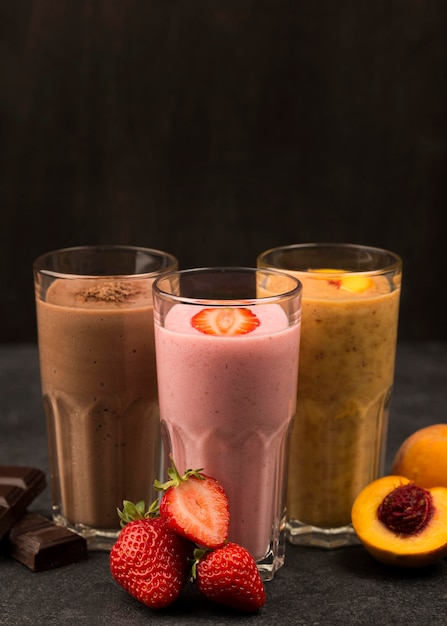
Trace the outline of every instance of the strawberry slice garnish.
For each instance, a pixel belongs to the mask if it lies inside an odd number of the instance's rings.
[[[183,476],[180,475],[171,456],[172,467],[167,470],[170,480],[163,484],[158,481],[154,481],[155,488],[164,492],[160,502],[160,515],[170,529],[200,546],[211,548],[222,546],[228,538],[230,518],[228,500],[223,488],[217,480],[204,474],[199,470],[187,470]]]
[[[212,551],[205,551],[197,549],[194,552],[194,563],[192,567],[192,575],[195,580],[197,588],[203,595],[213,602],[245,612],[255,612],[265,604],[266,597],[265,589],[254,559],[246,549],[238,544],[230,542],[224,546]]]
[[[239,307],[240,308],[227,307],[223,308],[207,308],[203,309],[192,318],[191,323],[194,328],[203,333],[218,336],[232,336],[244,334],[251,332],[260,325],[260,320],[250,309]]]

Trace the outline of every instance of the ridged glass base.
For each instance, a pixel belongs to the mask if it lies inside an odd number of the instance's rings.
[[[120,531],[120,529],[114,530],[100,530],[89,527],[82,524],[72,524],[61,514],[59,512],[57,507],[53,507],[53,521],[57,524],[77,533],[86,539],[88,551],[110,551],[116,541]]]
[[[288,542],[293,545],[316,547],[330,550],[351,545],[359,544],[359,540],[353,529],[351,524],[336,528],[321,528],[302,523],[296,520],[288,520],[286,524],[286,533]]]
[[[285,550],[286,536],[284,526],[282,531],[280,531],[279,536],[276,541],[272,542],[265,556],[256,562],[261,578],[264,582],[273,580],[276,572],[284,565],[285,559]]]

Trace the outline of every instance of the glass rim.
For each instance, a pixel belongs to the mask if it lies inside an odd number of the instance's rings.
[[[234,305],[243,306],[247,306],[259,304],[267,304],[294,298],[301,295],[302,289],[302,284],[300,280],[280,270],[260,267],[236,266],[217,266],[215,267],[205,267],[191,268],[171,271],[157,278],[153,284],[153,289],[154,295],[161,299],[172,302],[198,306],[212,305],[215,307],[226,307]],[[183,296],[171,293],[161,288],[160,283],[171,278],[192,275],[207,274],[211,275],[217,273],[221,274],[228,273],[242,274],[243,273],[255,275],[259,273],[280,277],[283,281],[284,278],[291,279],[294,284],[294,288],[274,295],[250,297],[237,297],[225,299],[221,298]]]
[[[347,250],[373,253],[384,256],[388,256],[392,261],[382,266],[369,269],[356,269],[342,270],[354,274],[374,274],[379,273],[381,274],[401,270],[403,265],[402,258],[396,253],[388,249],[374,246],[344,242],[308,242],[310,243],[291,244],[272,247],[260,253],[257,257],[257,262],[260,268],[269,269],[276,269],[280,271],[293,271],[312,274],[312,270],[300,269],[296,269],[292,267],[286,268],[277,268],[270,264],[266,264],[265,257],[270,254],[277,252],[283,252],[285,253],[296,250],[314,249],[324,248],[336,250],[346,249]]]
[[[156,277],[163,273],[168,273],[174,270],[178,263],[177,259],[173,254],[154,248],[133,245],[119,244],[94,244],[90,245],[73,246],[54,249],[38,256],[33,262],[33,268],[34,272],[53,278],[70,279],[81,278],[87,280],[110,277],[124,279],[147,278]],[[101,274],[73,272],[64,272],[44,267],[44,262],[57,254],[64,253],[97,252],[114,252],[112,251],[132,252],[136,253],[139,252],[158,257],[167,259],[169,263],[166,267],[149,272],[121,273]]]

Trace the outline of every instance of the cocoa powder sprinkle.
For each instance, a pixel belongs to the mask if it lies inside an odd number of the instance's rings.
[[[131,296],[135,296],[139,294],[140,290],[134,288],[130,283],[122,281],[111,281],[109,282],[102,282],[91,287],[83,289],[76,293],[77,299],[87,302],[103,302],[116,303],[128,301]]]

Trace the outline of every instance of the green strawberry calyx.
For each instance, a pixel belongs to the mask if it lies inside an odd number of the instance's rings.
[[[117,507],[117,511],[120,521],[120,525],[122,528],[131,521],[142,519],[154,518],[159,516],[159,503],[157,499],[153,501],[146,511],[146,505],[144,499],[136,503],[127,500],[123,500],[123,509],[121,510]]]
[[[211,551],[210,549],[196,548],[193,553],[193,557],[189,560],[191,564],[191,569],[190,571],[192,580],[195,580],[197,576],[197,566],[201,559],[202,560],[207,553]]]
[[[203,468],[201,468],[196,470],[188,469],[182,476],[179,472],[177,468],[173,459],[172,455],[170,455],[171,467],[167,469],[167,473],[170,479],[163,483],[157,480],[154,481],[154,488],[159,491],[166,491],[170,488],[179,486],[182,482],[186,482],[190,477],[194,477],[200,480],[206,480],[202,473]]]

